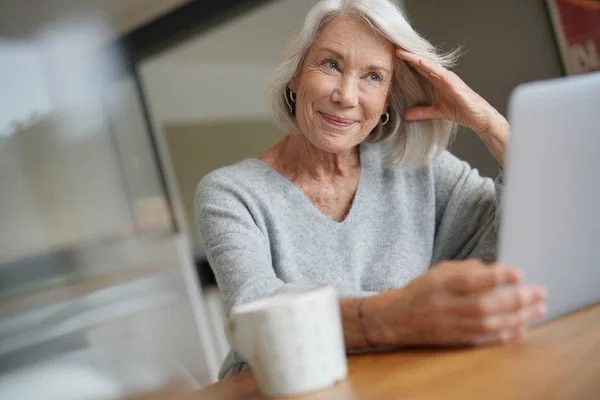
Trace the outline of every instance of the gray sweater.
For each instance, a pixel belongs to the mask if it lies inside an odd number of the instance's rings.
[[[234,306],[283,291],[326,284],[335,286],[341,298],[360,297],[403,286],[441,260],[453,260],[475,257],[488,261],[494,260],[499,217],[500,177],[496,183],[480,176],[477,171],[447,152],[426,166],[391,170],[384,165],[385,143],[373,144],[363,143],[360,147],[361,169],[358,187],[350,210],[344,222],[333,221],[320,212],[294,184],[258,159],[249,159],[211,172],[199,184],[196,195],[196,218],[204,248],[229,312]],[[247,367],[241,358],[231,352],[225,361],[219,377],[235,373]]]

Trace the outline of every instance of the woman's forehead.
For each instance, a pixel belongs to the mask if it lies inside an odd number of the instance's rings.
[[[347,15],[349,16],[341,16],[337,17],[323,27],[315,38],[315,42],[332,39],[342,41],[357,42],[355,41],[368,42],[379,47],[393,47],[393,44],[386,38],[374,30],[372,26],[362,19],[356,16]]]
[[[389,40],[378,33],[369,25],[360,18],[351,16],[337,18],[332,21],[323,28],[316,37],[311,48],[315,52],[333,52],[342,57],[354,55],[381,59],[379,61],[387,64],[393,62],[394,52],[394,46]]]

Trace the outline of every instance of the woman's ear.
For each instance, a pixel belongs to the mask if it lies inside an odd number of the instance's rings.
[[[295,93],[297,90],[297,78],[295,75],[290,81],[288,87],[289,85],[290,90]]]

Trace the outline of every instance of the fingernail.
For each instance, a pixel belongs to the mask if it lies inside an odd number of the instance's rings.
[[[541,304],[536,305],[536,306],[525,309],[524,312],[523,318],[526,322],[527,323],[543,318],[546,313],[546,306],[542,304]]]
[[[524,277],[523,271],[513,266],[503,265],[504,266],[500,266],[506,271],[506,276],[510,278],[515,279],[519,281],[521,281]]]
[[[523,274],[519,271],[515,269],[510,268],[506,270],[506,276],[505,274],[506,283],[519,283],[521,282],[523,278]]]
[[[513,338],[516,339],[521,339],[524,335],[525,332],[523,327],[520,327],[514,331],[513,334]]]
[[[541,304],[537,306],[537,309],[539,313],[543,317],[547,312],[547,306],[545,304]]]
[[[527,289],[529,289],[527,294],[526,294],[528,302],[540,301],[545,299],[546,297],[546,293],[545,289],[539,286],[532,286]]]
[[[543,287],[537,287],[537,297],[541,299],[545,299],[547,296],[547,290]]]
[[[509,270],[512,271],[513,277],[515,277],[515,278],[517,282],[521,282],[523,278],[523,273],[519,270],[513,269]]]
[[[503,272],[503,278],[506,284],[507,283],[519,283],[522,279],[522,273],[518,270],[511,268],[500,267]]]
[[[524,312],[524,317],[525,321],[530,322],[533,320],[538,318],[539,316],[540,311],[538,307],[536,306],[537,307],[533,307],[527,308]]]
[[[536,297],[536,289],[531,287],[522,287],[521,290],[522,299],[524,303],[523,305],[526,306],[530,305],[530,304]]]
[[[500,341],[503,342],[507,342],[513,338],[514,336],[515,335],[511,332],[509,331],[505,331],[500,334]]]
[[[546,291],[543,287],[537,286],[532,286],[534,287],[530,287],[529,298],[530,301],[537,301],[545,299],[547,294],[546,295]]]

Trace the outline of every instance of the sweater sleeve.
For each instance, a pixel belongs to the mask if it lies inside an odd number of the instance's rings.
[[[281,292],[314,287],[315,285],[309,282],[284,282],[276,275],[271,256],[272,252],[261,211],[261,205],[256,201],[249,188],[250,186],[261,187],[248,182],[242,183],[234,176],[218,172],[210,174],[201,181],[196,192],[196,220],[202,242],[210,265],[213,271],[224,300],[228,314],[232,307]],[[340,297],[358,297],[370,295],[372,293],[359,291],[351,292],[337,290]]]
[[[446,150],[433,165],[433,178],[435,182],[436,204],[436,227],[432,265],[444,260],[457,260],[471,258],[478,258],[486,262],[495,261],[501,209],[502,174],[494,181],[489,178],[481,177],[476,169],[471,168],[468,163],[460,160]]]

